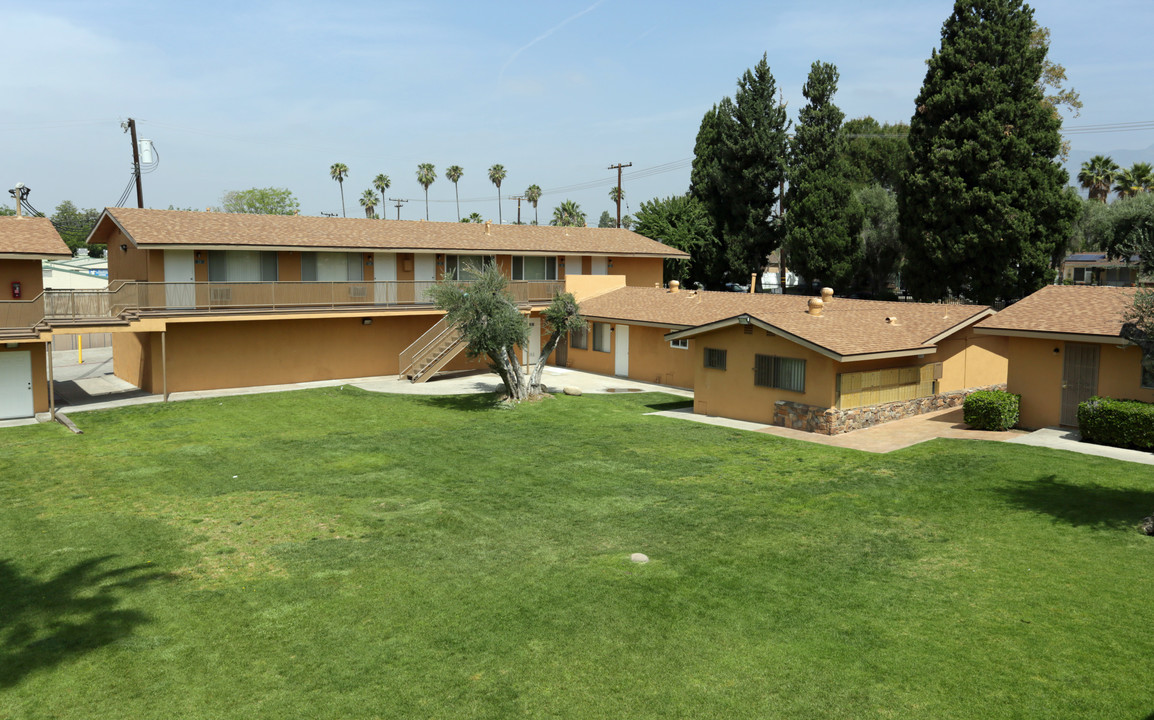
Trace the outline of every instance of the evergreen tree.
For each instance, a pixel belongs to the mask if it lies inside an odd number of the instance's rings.
[[[758,64],[741,76],[734,99],[725,98],[704,117],[698,136],[692,175],[693,193],[706,205],[725,250],[728,274],[736,278],[757,274],[758,283],[770,253],[780,246],[783,234],[780,223],[776,222],[778,193],[785,174],[788,122],[784,105],[776,96],[776,85],[764,55]]]
[[[832,101],[839,75],[835,65],[814,61],[802,94],[810,102],[799,111],[799,120],[790,150],[789,187],[786,197],[788,212],[785,218],[787,259],[791,270],[811,282],[816,281],[842,291],[849,288],[853,274],[862,260],[857,234],[860,224],[860,213],[847,178],[847,166],[841,126],[844,114]]]
[[[904,276],[908,290],[919,299],[938,299],[952,293],[982,303],[1025,296],[1043,286],[1052,276],[1051,268],[1062,253],[1078,205],[1064,190],[1069,176],[1055,159],[1060,150],[1060,118],[1045,104],[1039,84],[1047,49],[1032,44],[1033,12],[1019,0],[957,0],[953,13],[943,25],[941,49],[933,53],[910,126],[911,167],[898,199],[906,260]]]
[[[713,223],[702,202],[689,194],[642,202],[638,211],[634,231],[644,236],[689,253],[691,257],[687,260],[666,259],[664,263],[665,280],[679,280],[684,287],[719,285],[720,281],[708,276],[708,270],[714,264],[716,250]]]

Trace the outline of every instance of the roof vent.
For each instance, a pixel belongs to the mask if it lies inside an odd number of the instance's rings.
[[[888,316],[884,319],[886,323],[892,325],[898,325],[898,318],[894,316]]]
[[[824,304],[821,298],[810,298],[808,302],[808,314],[815,316],[821,316]]]
[[[680,285],[679,281],[675,280],[671,280],[669,283],[669,293],[678,293],[679,291]]]
[[[832,302],[834,298],[834,292],[832,288],[827,287],[823,287],[820,292],[821,294],[821,299],[823,303],[828,304]]]
[[[486,220],[485,225],[485,234],[490,236],[491,232],[491,224],[492,226],[491,220]]]

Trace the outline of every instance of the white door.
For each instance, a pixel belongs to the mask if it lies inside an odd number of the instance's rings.
[[[7,419],[31,417],[35,415],[33,400],[31,361],[31,351],[14,351],[12,352],[0,352],[0,420]]]
[[[597,256],[591,258],[592,262],[591,271],[591,275],[608,275],[608,258],[604,257],[595,257]]]
[[[566,276],[573,275],[581,275],[583,267],[582,262],[582,256],[565,256],[565,272]]]
[[[431,302],[425,293],[436,282],[436,255],[429,253],[419,253],[414,255],[414,298],[416,302]]]
[[[397,300],[397,266],[395,253],[374,253],[374,281],[375,285],[374,296],[376,304],[395,304]]]
[[[541,325],[539,319],[529,319],[529,353],[527,363],[531,365],[538,361],[541,351]]]
[[[628,377],[629,373],[629,362],[628,358],[629,346],[629,325],[617,324],[614,331],[615,337],[615,342],[614,371],[616,376]]]
[[[170,308],[195,307],[195,275],[193,251],[189,250],[164,250],[164,271],[166,294],[166,305]]]

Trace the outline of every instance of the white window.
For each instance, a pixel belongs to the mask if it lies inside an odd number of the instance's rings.
[[[364,279],[363,262],[360,253],[324,252],[301,252],[301,269],[303,281],[324,281],[337,282],[360,281]]]
[[[579,330],[570,331],[569,343],[571,348],[584,350],[588,349],[588,325],[582,325]]]
[[[539,281],[557,280],[557,257],[535,257],[513,256],[512,261],[512,280]]]
[[[610,323],[601,323],[595,322],[593,325],[593,347],[594,351],[603,352],[607,353],[611,351],[611,346]]]
[[[484,255],[445,255],[445,277],[454,280],[471,280],[475,278],[466,270],[472,268],[479,271],[495,263],[495,257]]]
[[[207,252],[208,259],[208,278],[210,282],[241,282],[274,281],[278,280],[277,252],[241,251],[219,251],[211,250]]]
[[[680,349],[688,349],[689,345],[689,340],[686,338],[682,338],[669,341],[671,348]]]

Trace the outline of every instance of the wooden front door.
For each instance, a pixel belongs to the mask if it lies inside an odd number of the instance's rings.
[[[1097,393],[1099,359],[1099,345],[1093,344],[1066,342],[1065,347],[1061,403],[1061,425],[1077,427],[1077,411],[1079,403],[1088,399]]]

